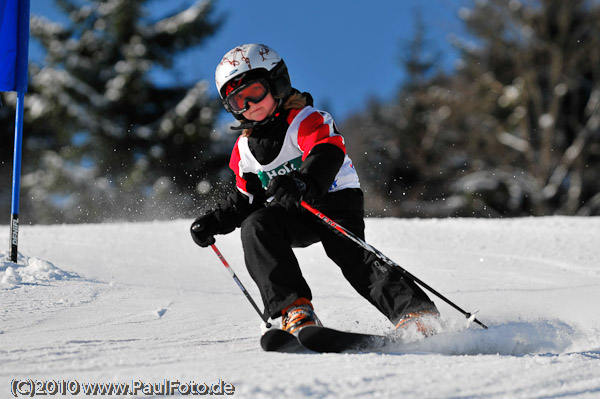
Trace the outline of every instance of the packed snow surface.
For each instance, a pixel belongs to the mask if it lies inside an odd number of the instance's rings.
[[[7,252],[0,252],[0,397],[8,399],[16,388],[25,390],[29,380],[46,384],[45,390],[57,389],[49,380],[59,384],[112,383],[137,385],[136,397],[168,397],[157,389],[162,385],[178,383],[196,390],[203,386],[241,398],[600,398],[600,218],[550,217],[514,219],[433,219],[427,220],[367,219],[367,241],[468,312],[478,311],[477,318],[489,326],[488,331],[468,322],[464,316],[438,298],[433,298],[443,314],[443,332],[426,340],[412,336],[377,353],[309,354],[263,353],[258,342],[261,329],[260,319],[211,249],[197,248],[188,235],[189,221],[21,227],[18,264],[11,263]],[[389,333],[393,326],[351,288],[318,244],[296,251],[313,293],[316,312],[327,326],[360,332]],[[217,246],[258,303],[259,295],[245,267],[238,232],[217,239]],[[9,226],[0,226],[0,242],[9,243]],[[77,396],[87,396],[80,388]],[[148,390],[153,383],[158,391]]]

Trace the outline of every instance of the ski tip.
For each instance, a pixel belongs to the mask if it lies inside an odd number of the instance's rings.
[[[263,350],[269,352],[298,353],[302,353],[306,351],[306,347],[305,349],[294,335],[280,329],[272,329],[267,331],[261,336],[260,343]]]

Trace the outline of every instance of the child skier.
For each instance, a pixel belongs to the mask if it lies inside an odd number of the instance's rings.
[[[404,278],[399,270],[380,261],[372,254],[333,232],[315,217],[301,208],[300,202],[304,200],[359,237],[364,240],[364,200],[357,174],[346,152],[344,140],[329,114],[314,108],[311,95],[292,88],[286,64],[274,50],[263,44],[245,44],[228,51],[216,68],[215,81],[225,109],[241,122],[235,129],[243,130],[233,149],[229,165],[235,174],[237,189],[216,207],[194,221],[191,228],[192,237],[199,246],[206,247],[215,243],[214,235],[230,233],[239,226],[247,269],[260,291],[267,315],[274,319],[283,316],[282,329],[296,334],[304,326],[321,324],[313,309],[311,291],[304,278],[292,248],[305,247],[320,241],[329,257],[339,266],[344,276],[356,290],[398,327],[413,324],[424,334],[430,333],[426,320],[439,315],[435,306],[413,281]]]

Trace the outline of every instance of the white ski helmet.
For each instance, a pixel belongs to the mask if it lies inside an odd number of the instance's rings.
[[[257,79],[264,79],[268,82],[270,91],[274,98],[279,99],[286,98],[291,92],[291,85],[289,75],[284,61],[276,51],[265,45],[252,43],[237,46],[226,53],[218,65],[215,72],[215,83],[220,96],[227,111],[231,113],[238,119],[244,119],[242,116],[231,111],[226,102],[226,91],[227,83],[234,79],[241,80],[245,82]],[[236,86],[242,83],[238,82]]]

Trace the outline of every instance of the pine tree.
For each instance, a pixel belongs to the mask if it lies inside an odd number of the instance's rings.
[[[441,99],[432,99],[432,88],[446,79],[439,69],[440,55],[434,49],[427,37],[427,29],[418,10],[415,15],[415,31],[411,39],[403,43],[399,62],[405,73],[404,81],[394,100],[388,103],[373,101],[363,115],[353,117],[343,125],[343,133],[352,137],[348,140],[349,149],[360,148],[357,152],[352,154],[359,170],[362,186],[366,194],[366,207],[368,214],[391,216],[431,216],[431,211],[425,209],[430,199],[438,196],[441,189],[439,185],[445,175],[440,174],[443,141],[440,140],[437,122]]]
[[[539,0],[530,2],[489,0],[477,2],[473,9],[462,11],[465,24],[475,39],[475,45],[462,46],[464,66],[457,77],[476,101],[464,102],[454,108],[464,115],[463,131],[469,142],[470,175],[456,185],[457,191],[469,195],[477,194],[488,207],[506,215],[600,214],[600,90],[600,3],[593,1],[578,0],[566,2],[558,0]]]
[[[56,4],[68,15],[71,24],[64,26],[34,16],[31,21],[31,36],[39,41],[46,51],[45,66],[30,65],[30,88],[26,98],[26,133],[23,181],[23,214],[29,212],[34,223],[83,222],[124,219],[133,220],[188,216],[197,205],[195,201],[207,193],[227,157],[215,139],[215,123],[220,107],[217,100],[210,96],[209,82],[201,80],[191,87],[178,84],[159,86],[151,77],[158,69],[167,74],[179,53],[203,43],[215,32],[221,21],[214,19],[212,1],[201,2],[173,14],[154,19],[149,16],[151,2],[146,0],[94,0],[83,3],[73,0],[56,0]],[[198,192],[197,183],[204,180],[207,188]]]
[[[479,0],[459,12],[470,36],[454,39],[455,44],[460,53],[459,67],[450,74],[422,74],[430,66],[418,56],[420,32],[416,33],[404,64],[409,77],[393,103],[374,102],[364,114],[353,118],[345,128],[359,136],[364,135],[360,154],[369,154],[367,179],[377,183],[365,185],[376,196],[374,214],[409,216],[482,216],[489,217],[560,214],[600,215],[600,62],[600,2],[594,1],[530,0]],[[356,158],[358,168],[364,161]]]

